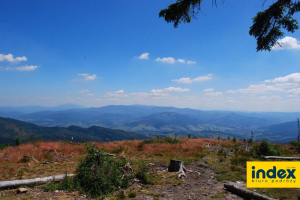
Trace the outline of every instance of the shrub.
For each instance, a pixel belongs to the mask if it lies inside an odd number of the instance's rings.
[[[131,192],[128,193],[128,197],[131,198],[135,198],[136,196],[136,192],[131,191]]]
[[[281,148],[279,146],[270,144],[268,140],[266,139],[264,139],[259,145],[257,144],[253,145],[253,148],[251,149],[251,153],[253,157],[258,158],[262,158],[264,156],[280,156],[281,154]]]
[[[300,152],[300,142],[299,142],[296,140],[288,142],[293,146],[293,150],[294,148],[299,154]]]
[[[87,156],[81,160],[76,172],[75,180],[76,180],[84,192],[88,193],[91,197],[95,197],[105,195],[111,193],[119,188],[123,188],[128,186],[128,182],[131,177],[127,176],[123,177],[122,168],[128,161],[122,157],[117,160],[113,157],[107,155],[107,153],[98,149],[92,145],[87,148]]]
[[[17,147],[18,146],[21,144],[21,138],[19,137],[17,137],[15,141]]]
[[[140,165],[138,170],[136,174],[136,178],[140,180],[141,183],[148,184],[152,184],[152,180],[151,182],[150,178],[148,174],[149,168],[150,167],[146,166],[144,163]]]
[[[236,137],[234,136],[232,140],[235,144],[236,142]]]

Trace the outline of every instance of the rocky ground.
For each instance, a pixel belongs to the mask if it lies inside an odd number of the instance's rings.
[[[163,200],[178,199],[189,199],[193,200],[200,199],[244,199],[236,195],[226,191],[223,186],[225,182],[218,181],[215,177],[214,169],[206,163],[204,158],[204,160],[191,163],[184,167],[195,172],[186,172],[187,177],[185,177],[180,180],[176,177],[179,175],[174,172],[166,172],[167,163],[156,163],[151,167],[150,174],[160,178],[160,184],[150,185],[145,185],[135,181],[129,188],[124,191],[125,197],[127,199],[131,199],[127,196],[131,191],[137,195],[134,199],[146,200],[159,199]],[[45,192],[39,187],[29,188],[29,190],[25,193],[17,194],[16,189],[4,190],[0,191],[0,199],[81,199],[90,199],[85,195],[80,194],[77,192],[67,192],[63,191]],[[104,199],[112,199],[116,199],[121,198],[117,193]],[[245,187],[245,183],[241,182],[236,182],[235,184],[241,187]]]

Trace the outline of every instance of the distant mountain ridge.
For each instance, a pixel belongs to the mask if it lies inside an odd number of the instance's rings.
[[[71,126],[67,128],[63,127],[43,127],[33,124],[9,118],[4,118],[0,117],[0,143],[14,144],[17,137],[20,137],[22,141],[26,142],[31,141],[38,139],[53,141],[71,141],[73,137],[73,142],[92,141],[106,141],[127,140],[131,140],[132,138],[139,139],[144,139],[148,138],[146,135],[128,132],[123,130],[110,129],[96,126],[92,126],[88,128],[84,128],[76,126]]]
[[[272,113],[264,112],[260,113],[256,112],[251,113],[247,112],[215,111],[204,111],[186,108],[164,107],[155,106],[133,105],[126,106],[122,105],[112,105],[96,108],[87,108],[60,110],[52,110],[19,114],[12,114],[13,118],[46,127],[60,127],[79,126],[85,128],[90,127],[95,125],[108,128],[119,129],[131,132],[153,134],[172,134],[179,131],[183,136],[191,133],[196,136],[204,132],[206,136],[210,133],[214,133],[221,132],[230,135],[235,135],[240,138],[249,138],[251,131],[254,131],[257,139],[261,139],[267,134],[271,141],[273,136],[277,142],[279,138],[284,138],[284,132],[273,131],[267,131],[265,127],[277,124],[279,124],[296,120],[297,116],[300,116],[300,112],[290,113],[286,113],[276,112]],[[1,106],[0,108],[0,117],[1,115]]]
[[[15,117],[19,115],[25,114],[38,112],[45,111],[58,111],[74,109],[83,109],[87,107],[71,104],[64,104],[57,106],[53,107],[37,106],[32,105],[30,106],[23,106],[19,107],[7,106],[1,106],[0,109],[0,116],[5,117]]]

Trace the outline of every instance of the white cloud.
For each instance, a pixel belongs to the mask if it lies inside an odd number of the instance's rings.
[[[149,53],[144,53],[140,55],[139,58],[140,59],[149,59]]]
[[[205,76],[200,76],[196,78],[192,79],[191,79],[188,77],[186,77],[178,79],[174,79],[171,81],[174,81],[178,83],[186,83],[199,82],[206,81],[212,79],[213,74],[212,76],[212,74],[209,74]]]
[[[174,58],[172,57],[168,57],[160,58],[158,57],[155,61],[166,63],[170,64],[174,64],[176,62]]]
[[[124,90],[119,90],[114,92],[116,94],[123,94],[124,92]]]
[[[197,62],[188,60],[187,63],[188,64],[195,64]]]
[[[27,58],[25,56],[13,58],[15,57],[11,54],[3,55],[5,54],[0,54],[0,61],[15,62],[23,61],[27,61]]]
[[[33,71],[39,68],[41,66],[31,65],[29,66],[25,65],[27,66],[15,67],[0,67],[0,70],[11,71]]]
[[[36,70],[39,66],[29,65],[31,66],[27,66],[15,67],[15,70],[20,71],[32,71]]]
[[[262,84],[258,84],[260,85],[250,85],[248,88],[242,89],[237,90],[237,92],[249,94],[258,94],[263,93],[276,92],[280,92],[285,91],[281,88],[279,88],[274,86]],[[228,91],[227,92],[228,94]]]
[[[277,50],[291,49],[295,49],[299,50],[300,48],[300,41],[299,41],[295,38],[287,36],[285,38],[281,39],[278,40],[276,45],[273,46],[272,49]]]
[[[291,83],[293,82],[300,83],[300,73],[295,73],[282,77],[274,78],[276,79],[265,80],[266,83]]]
[[[287,91],[286,92],[292,95],[300,95],[300,88],[293,88],[295,89],[291,89]]]
[[[213,88],[209,88],[209,89],[202,90],[205,92],[213,92],[215,90]]]
[[[219,96],[223,95],[222,92],[216,92],[212,93],[205,93],[206,96]]]
[[[162,93],[177,92],[187,92],[191,90],[187,88],[175,87],[167,87],[169,88],[159,89],[153,89],[152,88],[151,93]]]
[[[108,92],[106,95],[106,97],[127,97],[128,95],[129,94],[124,94],[124,90],[117,90],[119,91],[112,92]]]
[[[79,73],[78,75],[83,77],[85,78],[82,80],[87,81],[95,80],[97,77],[97,75],[96,74],[90,75],[86,73]]]
[[[88,90],[83,90],[76,92],[79,94],[84,94],[90,91]]]
[[[277,87],[282,88],[294,88],[299,86],[299,83],[277,83],[273,86]]]
[[[177,59],[176,61],[176,59],[172,57],[168,57],[160,58],[158,57],[155,61],[161,62],[164,63],[173,64],[177,62],[185,64],[185,63],[190,64],[194,64],[197,62],[193,61],[188,60],[187,63],[185,59]]]

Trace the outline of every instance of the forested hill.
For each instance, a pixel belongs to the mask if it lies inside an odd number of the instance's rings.
[[[133,133],[121,130],[112,129],[96,126],[92,126],[88,128],[84,128],[75,126],[71,126],[67,128],[63,127],[43,127],[33,124],[9,118],[4,118],[0,117],[0,143],[3,144],[7,143],[12,145],[15,144],[15,138],[20,137],[23,142],[27,142],[32,141],[39,139],[50,141],[69,141],[73,138],[73,142],[90,141],[108,141],[127,140],[131,140],[132,138],[139,139],[144,139],[149,138],[142,134]]]

